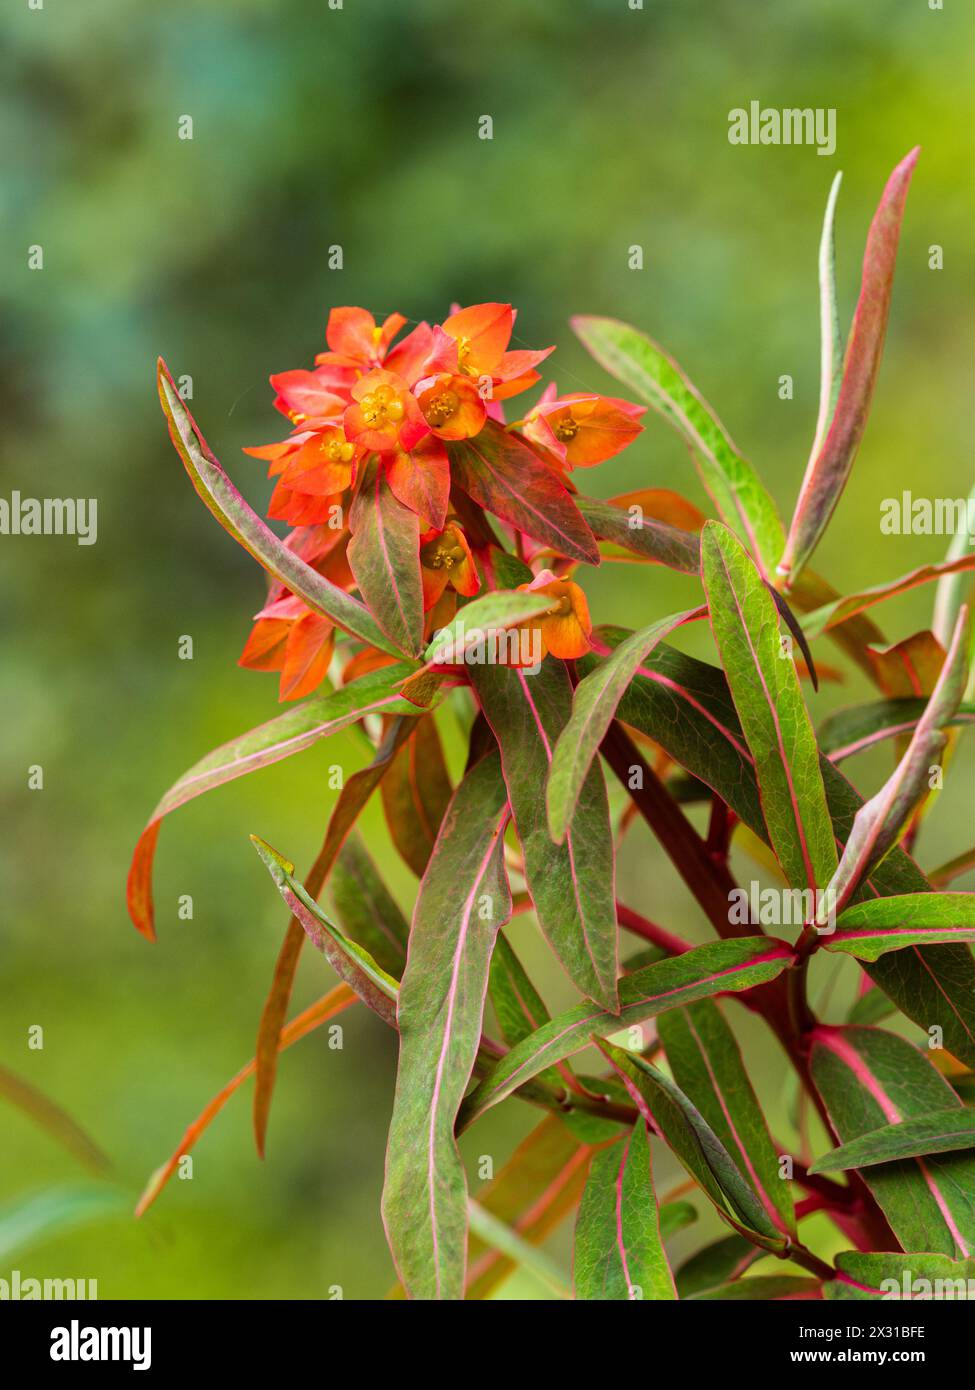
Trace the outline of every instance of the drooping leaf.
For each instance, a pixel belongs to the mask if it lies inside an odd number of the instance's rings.
[[[360,999],[390,1026],[396,1027],[397,981],[379,966],[367,950],[345,936],[339,927],[329,919],[315,900],[294,877],[294,866],[258,836],[251,836],[251,840],[283,899],[312,942],[342,979],[353,988]]]
[[[256,1057],[248,1063],[214,1096],[201,1113],[187,1128],[169,1160],[152,1174],[135,1208],[135,1217],[141,1217],[157,1198],[179,1166],[181,1160],[192,1148],[233,1094],[256,1070]],[[357,1001],[357,995],[347,984],[342,982],[288,1023],[279,1035],[279,1050],[282,1051],[331,1019]]]
[[[619,1014],[615,1014],[589,1000],[562,1012],[506,1054],[463,1106],[462,1119],[465,1126],[542,1070],[586,1047],[593,1033],[604,1037],[696,999],[747,989],[776,977],[794,959],[791,947],[770,937],[717,940],[635,971],[620,980]]]
[[[362,944],[385,971],[398,979],[405,965],[408,925],[403,913],[387,888],[374,863],[358,836],[353,833],[346,841],[339,853],[330,876],[331,895],[336,916],[345,936]]]
[[[521,531],[569,558],[598,565],[600,561],[599,549],[591,531],[553,468],[546,464],[521,438],[489,419],[476,437],[448,444],[452,481],[485,509]]]
[[[764,816],[773,848],[791,886],[814,891],[825,886],[837,866],[836,848],[827,806],[816,742],[793,662],[782,649],[776,606],[753,563],[733,533],[716,523],[708,523],[702,534],[702,572],[709,603],[712,628],[738,714],[753,758]]]
[[[847,1144],[872,1131],[962,1104],[950,1087],[920,1051],[905,1040],[878,1028],[818,1028],[812,1038],[811,1073],[841,1144]],[[975,1160],[966,1154],[951,1154],[873,1165],[860,1172],[905,1250],[968,1256],[975,1248]]]
[[[197,493],[226,531],[274,577],[315,611],[370,645],[395,656],[404,654],[384,633],[364,605],[321,575],[284,544],[247,503],[218,462],[178,392],[163,359],[158,360],[158,391],[171,438]]]
[[[404,861],[419,878],[423,875],[452,790],[436,725],[432,718],[420,718],[407,742],[396,756],[381,783],[381,793],[386,822],[393,842]]]
[[[576,1299],[625,1301],[676,1299],[677,1295],[662,1239],[646,1124],[641,1117],[622,1141],[595,1154],[579,1209],[575,1232],[573,1271]]]
[[[627,324],[608,318],[582,316],[572,319],[573,328],[595,360],[666,419],[689,445],[703,482],[725,522],[742,533],[766,575],[772,574],[783,549],[784,533],[773,500],[751,465],[741,456],[719,420],[675,362],[650,339]]]
[[[975,1148],[975,1114],[960,1102],[952,1107],[930,1114],[886,1125],[879,1129],[866,1132],[817,1159],[808,1169],[812,1174],[859,1169],[883,1163]]]
[[[822,1286],[826,1300],[860,1301],[919,1298],[926,1299],[966,1300],[971,1298],[975,1273],[975,1259],[955,1260],[940,1254],[848,1251],[836,1256],[837,1277]]]
[[[556,741],[548,777],[546,796],[549,829],[552,839],[559,844],[564,840],[594,759],[614,716],[623,693],[649,653],[665,635],[684,623],[704,615],[706,609],[698,608],[665,618],[642,629],[623,641],[603,662],[579,682],[572,697],[572,713]]]
[[[714,1131],[762,1203],[773,1223],[784,1231],[796,1233],[794,1208],[790,1185],[781,1178],[777,1151],[745,1068],[736,1039],[715,1002],[706,1000],[662,1015],[657,1028],[676,1083]]]
[[[277,1064],[280,1036],[288,1010],[295,976],[306,936],[304,923],[294,915],[289,920],[276,961],[271,985],[261,1015],[255,1049],[257,1071],[253,1107],[253,1121],[257,1151],[263,1156]],[[346,779],[330,818],[322,846],[304,881],[303,891],[314,901],[319,897],[345,841],[373,792],[382,779],[411,730],[414,721],[401,718],[391,722],[372,761]]]
[[[910,179],[920,150],[914,148],[893,171],[884,190],[868,234],[863,266],[860,295],[845,353],[841,386],[821,448],[810,460],[801,487],[786,547],[778,568],[790,580],[801,571],[827,527],[851,471],[866,424],[883,350],[900,229]]]
[[[87,1168],[97,1174],[103,1173],[111,1166],[108,1157],[80,1125],[59,1105],[34,1086],[4,1067],[0,1066],[0,1098],[26,1115]]]
[[[453,796],[421,885],[414,912],[408,958],[399,997],[400,1058],[388,1146],[382,1212],[398,1273],[411,1298],[461,1299],[464,1295],[467,1235],[467,1186],[454,1135],[454,1121],[477,1056],[491,954],[497,932],[510,915],[511,902],[503,856],[503,835],[508,814],[507,797],[497,754],[490,754],[469,771]]]
[[[408,668],[398,664],[373,671],[341,689],[307,701],[207,754],[172,786],[156,807],[137,843],[129,873],[127,894],[130,916],[137,929],[150,940],[155,939],[151,876],[153,860],[163,817],[203,793],[297,753],[372,713],[416,715],[416,709],[392,688]]]
[[[680,1162],[713,1203],[721,1216],[739,1232],[748,1234],[769,1249],[784,1250],[788,1239],[769,1215],[751,1182],[743,1177],[733,1158],[706,1120],[676,1084],[646,1059],[608,1043],[601,1043],[601,1048],[622,1078],[641,1113],[654,1130],[665,1138]]]
[[[552,749],[570,717],[572,692],[564,663],[547,657],[536,675],[508,666],[471,666],[470,675],[478,700],[498,742],[514,820],[524,854],[526,878],[540,926],[570,978],[582,992],[614,1010],[618,967],[613,845],[606,792],[601,766],[592,766],[579,797],[572,826],[561,844],[554,844],[549,835],[543,791],[552,761]]]
[[[960,703],[967,678],[968,610],[962,606],[951,646],[924,714],[917,724],[908,747],[892,775],[876,795],[857,811],[838,866],[827,890],[841,911],[848,903],[854,890],[891,849],[924,792],[929,789],[930,768],[943,749],[946,740],[941,726],[953,716]]]
[[[576,501],[581,514],[598,540],[611,542],[649,561],[689,574],[698,574],[700,567],[700,544],[696,535],[650,517],[637,516],[612,503],[577,495]]]
[[[374,457],[367,464],[350,510],[349,523],[351,534],[347,552],[349,564],[363,600],[396,649],[412,656],[418,656],[423,647],[423,602],[419,550],[419,520],[415,512],[404,506],[392,492],[378,457]]]
[[[839,915],[834,934],[822,936],[820,943],[827,950],[847,953],[860,959],[872,961],[884,953],[916,945],[975,941],[975,893],[944,893],[922,892],[866,900],[849,907]]]

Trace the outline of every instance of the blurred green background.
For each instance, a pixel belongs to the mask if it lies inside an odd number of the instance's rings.
[[[634,320],[675,354],[761,469],[787,518],[805,462],[818,402],[817,238],[830,179],[844,169],[838,219],[839,280],[845,317],[853,311],[865,230],[889,169],[915,143],[924,146],[908,204],[887,351],[864,448],[816,565],[846,592],[942,556],[945,540],[880,536],[879,501],[906,486],[930,496],[966,494],[972,481],[973,101],[974,7],[959,0],[779,0],[773,5],[692,0],[524,0],[346,0],[343,9],[258,0],[46,1],[38,11],[19,0],[0,19],[3,130],[2,494],[98,497],[99,543],[86,549],[67,537],[2,538],[0,1062],[66,1105],[109,1152],[131,1200],[209,1097],[248,1059],[284,921],[280,905],[246,839],[257,831],[303,865],[314,855],[336,793],[327,789],[328,764],[359,765],[360,745],[340,739],[186,807],[163,829],[156,877],[159,943],[151,947],[130,928],[122,897],[129,853],[160,792],[207,749],[276,713],[276,681],[234,664],[264,590],[258,569],[199,505],[168,441],[152,381],[156,354],[194,381],[193,408],[211,443],[256,506],[269,495],[262,468],[239,449],[280,436],[266,375],[312,361],[333,303],[440,319],[451,301],[511,300],[521,344],[559,346],[550,368],[563,389],[611,386],[571,337],[569,315],[595,311]],[[143,1223],[121,1215],[22,1250],[8,1262],[28,1274],[97,1278],[101,1297],[324,1297],[338,1283],[347,1298],[381,1298],[393,1279],[377,1210],[395,1062],[393,1039],[359,1010],[348,1012],[342,1052],[316,1033],[282,1061],[266,1163],[253,1154],[249,1089],[237,1095],[196,1150],[194,1180],[173,1183]],[[729,145],[727,112],[755,98],[767,106],[836,107],[838,151]],[[690,602],[694,585],[659,569],[608,568],[586,580],[595,619],[639,624]],[[689,896],[639,828],[621,856],[622,898],[697,940],[708,933]],[[704,502],[683,447],[654,418],[631,451],[581,481],[602,496],[646,485],[673,486]],[[0,1200],[76,1178],[72,1161],[17,1113],[0,1111]],[[924,864],[966,849],[972,839],[971,742],[921,837]],[[779,1054],[750,1019],[740,1029],[766,1105],[789,1134]],[[516,1103],[491,1113],[465,1148],[502,1161],[536,1116]],[[572,993],[524,918],[511,934],[556,1007]],[[375,805],[364,821],[373,850],[407,908],[416,882],[394,859]],[[892,640],[929,623],[931,587],[882,610]],[[308,952],[295,997],[302,1006],[329,987],[328,969]],[[815,717],[867,693],[853,676],[813,699]],[[854,771],[872,789],[889,764],[881,756]],[[838,1018],[854,976],[841,971],[831,1007]],[[692,1249],[711,1227],[707,1216],[678,1243]],[[44,790],[27,791],[27,765],[43,765]],[[326,248],[343,245],[344,270],[328,271]],[[480,115],[494,117],[494,141],[476,138]],[[177,920],[177,898],[193,896],[194,920]],[[40,244],[44,271],[27,270],[27,247]],[[43,1025],[44,1050],[27,1050],[28,1028]],[[944,270],[928,269],[930,244],[944,246]],[[182,634],[194,637],[194,660],[177,659]],[[794,400],[779,399],[778,378],[794,376]],[[631,245],[644,247],[643,271],[627,268]],[[193,141],[176,137],[182,115],[193,116]],[[537,1295],[527,1275],[505,1293]],[[680,1176],[662,1155],[662,1186]],[[567,1261],[567,1233],[552,1248]]]

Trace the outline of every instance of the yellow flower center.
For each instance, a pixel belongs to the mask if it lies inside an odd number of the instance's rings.
[[[327,458],[329,462],[335,464],[351,462],[354,454],[354,448],[353,444],[335,439],[327,443],[323,440],[320,444],[320,452]]]
[[[572,612],[572,605],[570,596],[565,594],[560,597],[558,601],[554,606],[547,610],[546,616],[553,617],[564,617],[569,616]]]
[[[466,558],[466,553],[463,547],[455,540],[445,537],[441,537],[431,542],[423,548],[421,560],[424,567],[432,570],[445,569],[449,571],[456,565],[462,564]]]
[[[457,395],[452,390],[445,390],[440,392],[424,405],[424,414],[427,421],[434,428],[443,426],[457,411],[460,403]]]
[[[577,434],[580,427],[578,422],[570,415],[566,415],[555,424],[553,432],[559,441],[565,443],[571,442]]]
[[[384,384],[377,387],[363,397],[360,403],[362,414],[368,426],[379,429],[400,422],[404,417],[405,409],[396,392],[389,386]]]

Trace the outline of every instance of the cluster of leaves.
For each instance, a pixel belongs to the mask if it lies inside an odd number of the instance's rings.
[[[502,403],[536,383],[543,352],[508,349],[514,317],[509,305],[476,305],[396,339],[405,321],[336,309],[316,368],[271,378],[292,434],[256,453],[277,479],[269,513],[294,528],[281,541],[234,489],[160,363],[159,392],[173,441],[201,499],[270,575],[270,592],[241,660],[281,672],[281,697],[302,703],[206,756],[163,797],[138,844],[128,886],[132,920],[152,938],[151,866],[162,817],[192,798],[357,724],[368,739],[373,759],[344,783],[308,877],[257,836],[253,842],[291,915],[259,1029],[255,1056],[190,1127],[141,1200],[143,1211],[232,1092],[255,1073],[255,1132],[262,1151],[279,1051],[359,1001],[399,1034],[399,1068],[389,1135],[383,1214],[403,1293],[417,1298],[484,1298],[516,1264],[527,1263],[562,1297],[566,1283],[537,1245],[576,1209],[574,1290],[577,1298],[869,1298],[901,1270],[964,1271],[975,1244],[975,1124],[965,1103],[975,1082],[975,894],[945,891],[968,857],[926,877],[910,856],[935,768],[975,710],[964,702],[970,637],[960,578],[975,560],[965,555],[845,597],[806,565],[840,497],[862,435],[882,351],[897,244],[915,151],[892,172],[869,233],[859,304],[843,351],[833,281],[833,187],[820,252],[824,368],[817,433],[788,537],[763,482],[679,367],[637,329],[609,319],[577,318],[573,327],[594,358],[644,404],[548,388],[516,424],[505,423]],[[604,765],[661,842],[717,937],[693,947],[616,898],[614,851],[632,816],[612,824]],[[718,997],[733,996],[768,1024],[832,1140],[828,1153],[785,1155],[771,1134]],[[599,502],[577,491],[571,470],[606,460],[636,437],[646,406],[661,414],[684,439],[718,517],[658,488]],[[606,560],[673,567],[700,586],[694,606],[635,631],[591,626],[579,568]],[[545,1117],[475,1201],[470,1198],[456,1135],[508,1096],[541,1109]],[[793,941],[729,910],[737,890],[727,862],[733,838],[764,856],[808,908]],[[667,1240],[697,1214],[689,1202],[657,1200],[648,1137],[664,1141],[730,1230],[672,1273]],[[816,677],[810,644],[827,635],[877,686],[879,698],[812,726],[800,680]],[[530,912],[582,1000],[553,1018],[502,929],[516,913]],[[353,826],[378,788],[395,848],[420,881],[410,921],[406,920]],[[855,964],[863,983],[853,1014],[840,1026],[817,1019],[806,993],[808,960],[823,949]],[[935,628],[889,646],[867,610],[907,588],[938,578]],[[286,1023],[294,971],[307,936],[341,980],[306,1012]],[[885,739],[896,749],[896,769],[878,793],[864,802],[838,764]],[[438,710],[448,700],[470,731],[466,771],[452,787],[438,736]],[[827,1215],[852,1248],[831,1265],[804,1244],[800,1224],[815,1212]],[[709,620],[717,662],[692,659],[664,640],[683,623]],[[932,1051],[875,1025],[894,1010],[944,1043]],[[785,1274],[747,1274],[753,1262],[771,1254],[792,1264]],[[706,838],[684,814],[689,799],[711,805]],[[620,930],[640,938],[641,952],[619,969]],[[581,1075],[573,1058],[596,1045],[597,1075]],[[487,1001],[501,1038],[484,1032]],[[318,905],[328,882],[334,911]]]

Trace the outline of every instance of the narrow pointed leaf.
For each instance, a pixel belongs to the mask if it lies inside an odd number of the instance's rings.
[[[199,496],[224,529],[272,575],[314,610],[367,643],[395,656],[404,652],[386,636],[365,606],[321,575],[284,544],[247,503],[218,462],[180,396],[165,365],[160,358],[158,369],[159,397],[173,443]]]
[[[966,1106],[954,1106],[935,1113],[901,1121],[861,1135],[857,1138],[836,1148],[809,1166],[810,1173],[824,1173],[857,1169],[883,1163],[975,1148],[975,1114]]]
[[[307,701],[207,754],[172,786],[156,807],[137,843],[129,873],[127,894],[130,916],[137,929],[150,940],[155,938],[152,893],[152,867],[162,819],[169,813],[210,790],[300,752],[372,713],[416,715],[416,709],[392,688],[408,669],[402,665],[383,667],[364,676],[341,689]]]
[[[744,1178],[755,1191],[774,1225],[795,1235],[795,1216],[791,1188],[780,1176],[778,1154],[742,1060],[738,1044],[718,1005],[708,999],[662,1015],[657,1026],[675,1081],[722,1142]]]
[[[389,486],[378,458],[373,458],[367,465],[350,511],[349,523],[352,534],[348,547],[348,561],[363,600],[396,649],[417,657],[423,647],[423,605],[419,550],[419,521],[417,515],[398,501]]]
[[[860,959],[872,961],[889,951],[901,950],[911,946],[942,943],[975,941],[975,893],[921,893],[869,899],[847,908],[837,919],[835,934],[822,936],[820,944],[827,950],[847,953]]]
[[[336,916],[345,936],[362,944],[381,968],[396,978],[401,976],[405,964],[408,924],[399,906],[387,888],[374,863],[361,841],[356,835],[351,835],[340,850],[330,876],[331,896]]]
[[[37,1243],[107,1217],[121,1215],[127,1206],[127,1194],[120,1188],[91,1183],[86,1185],[58,1186],[16,1196],[0,1205],[0,1257],[4,1262],[16,1252],[29,1249]],[[25,1292],[22,1297],[31,1297]]]
[[[400,1057],[388,1146],[382,1214],[398,1272],[410,1297],[425,1299],[463,1299],[467,1240],[467,1183],[454,1136],[454,1121],[477,1056],[491,954],[497,931],[510,915],[511,902],[503,856],[503,834],[509,808],[497,754],[490,754],[468,772],[453,797],[420,888],[413,919],[408,957],[399,998]]]
[[[628,510],[607,501],[577,496],[576,501],[580,512],[597,539],[613,543],[626,549],[646,560],[689,574],[698,574],[700,567],[700,545],[698,536],[650,517],[642,517],[636,521]]]
[[[744,536],[766,575],[773,573],[784,543],[784,534],[775,504],[751,464],[742,457],[719,420],[675,362],[650,339],[627,324],[608,318],[582,316],[572,319],[573,328],[595,360],[666,419],[687,442],[705,487],[725,522]]]
[[[743,1177],[734,1160],[704,1117],[676,1084],[656,1067],[641,1057],[609,1043],[602,1043],[601,1048],[622,1078],[641,1113],[654,1130],[665,1138],[679,1161],[712,1202],[722,1217],[737,1230],[758,1238],[769,1249],[783,1249],[787,1238],[769,1215],[752,1185]]]
[[[463,1118],[465,1126],[539,1072],[586,1047],[593,1034],[604,1037],[696,999],[747,989],[776,977],[793,959],[792,949],[784,943],[764,936],[711,942],[633,972],[620,980],[619,1014],[614,1014],[590,1000],[564,1011],[509,1051],[463,1106]]]
[[[822,446],[807,467],[779,571],[791,579],[799,573],[817,545],[831,517],[848,478],[865,428],[884,346],[899,235],[909,183],[920,150],[914,148],[893,171],[883,193],[868,234],[858,303],[845,354],[840,390]]]
[[[924,714],[918,722],[908,747],[894,772],[878,793],[858,810],[829,888],[840,910],[846,906],[854,890],[891,849],[921,797],[929,788],[930,768],[944,748],[945,738],[942,727],[954,714],[960,704],[967,677],[968,611],[964,605],[960,611],[952,644]]]
[[[827,201],[819,250],[820,316],[821,326],[821,382],[819,411],[815,435],[810,455],[810,462],[818,456],[834,414],[842,379],[843,350],[838,311],[835,269],[835,239],[834,230],[835,210],[843,172],[838,172],[834,178]]]
[[[564,840],[591,767],[625,690],[649,653],[663,637],[681,624],[704,615],[706,609],[698,608],[665,618],[642,629],[623,641],[597,668],[581,680],[573,694],[571,715],[555,744],[546,792],[548,822],[551,838],[559,844]]]
[[[451,786],[436,725],[432,718],[420,718],[407,742],[396,756],[381,784],[381,793],[386,822],[393,842],[404,861],[419,879],[423,875],[452,792]]]
[[[835,764],[890,739],[912,734],[928,706],[928,699],[911,697],[879,701],[835,712],[824,721],[819,731],[820,748]],[[944,720],[943,728],[961,727],[975,722],[975,704],[961,703],[955,713]]]
[[[695,1253],[676,1272],[676,1285],[680,1299],[686,1299],[710,1289],[725,1285],[742,1276],[752,1264],[766,1255],[765,1251],[743,1236],[733,1233],[722,1238]]]
[[[572,1292],[564,1272],[550,1256],[525,1239],[515,1230],[500,1220],[471,1198],[468,1203],[469,1229],[504,1256],[515,1268],[519,1267],[529,1272],[559,1299],[571,1300]]]
[[[953,1108],[963,1109],[961,1101],[923,1054],[905,1040],[880,1029],[854,1027],[820,1028],[814,1033],[810,1064],[813,1078],[841,1144],[847,1144],[877,1129]],[[967,1154],[949,1154],[877,1164],[860,1171],[904,1249],[968,1256],[975,1251],[975,1160]]]
[[[740,542],[725,527],[709,522],[702,533],[702,572],[708,598],[712,628],[738,714],[753,757],[764,816],[773,849],[792,887],[822,889],[836,868],[836,848],[827,807],[816,742],[793,661],[782,650],[776,604]]]
[[[512,526],[569,558],[599,565],[599,550],[592,532],[553,468],[547,465],[521,438],[489,419],[476,438],[448,444],[452,480],[480,505]]]
[[[894,580],[832,601],[808,613],[803,619],[803,627],[810,638],[828,633],[862,614],[866,609],[929,582],[975,570],[975,554],[969,554],[955,560],[924,565]]]
[[[111,1166],[108,1157],[79,1124],[59,1105],[35,1087],[4,1067],[0,1066],[0,1098],[26,1115],[92,1172],[102,1174]]]
[[[548,657],[534,676],[508,666],[471,666],[470,677],[483,711],[498,742],[514,820],[524,854],[526,878],[540,926],[568,975],[582,992],[614,1010],[618,967],[613,846],[606,791],[601,766],[592,766],[579,797],[574,821],[563,843],[556,846],[549,836],[543,792],[549,773],[554,745],[569,719],[572,693],[564,663]]]
[[[641,1117],[622,1141],[595,1155],[579,1210],[575,1231],[573,1271],[576,1298],[584,1300],[620,1301],[676,1299],[676,1291],[662,1240],[646,1125]]]
[[[490,998],[504,1041],[510,1048],[550,1021],[550,1014],[504,932],[499,932],[490,966],[489,989]],[[540,1073],[539,1079],[557,1088],[565,1084],[558,1069],[554,1067]],[[569,1063],[560,1063],[561,1067],[567,1070]]]

